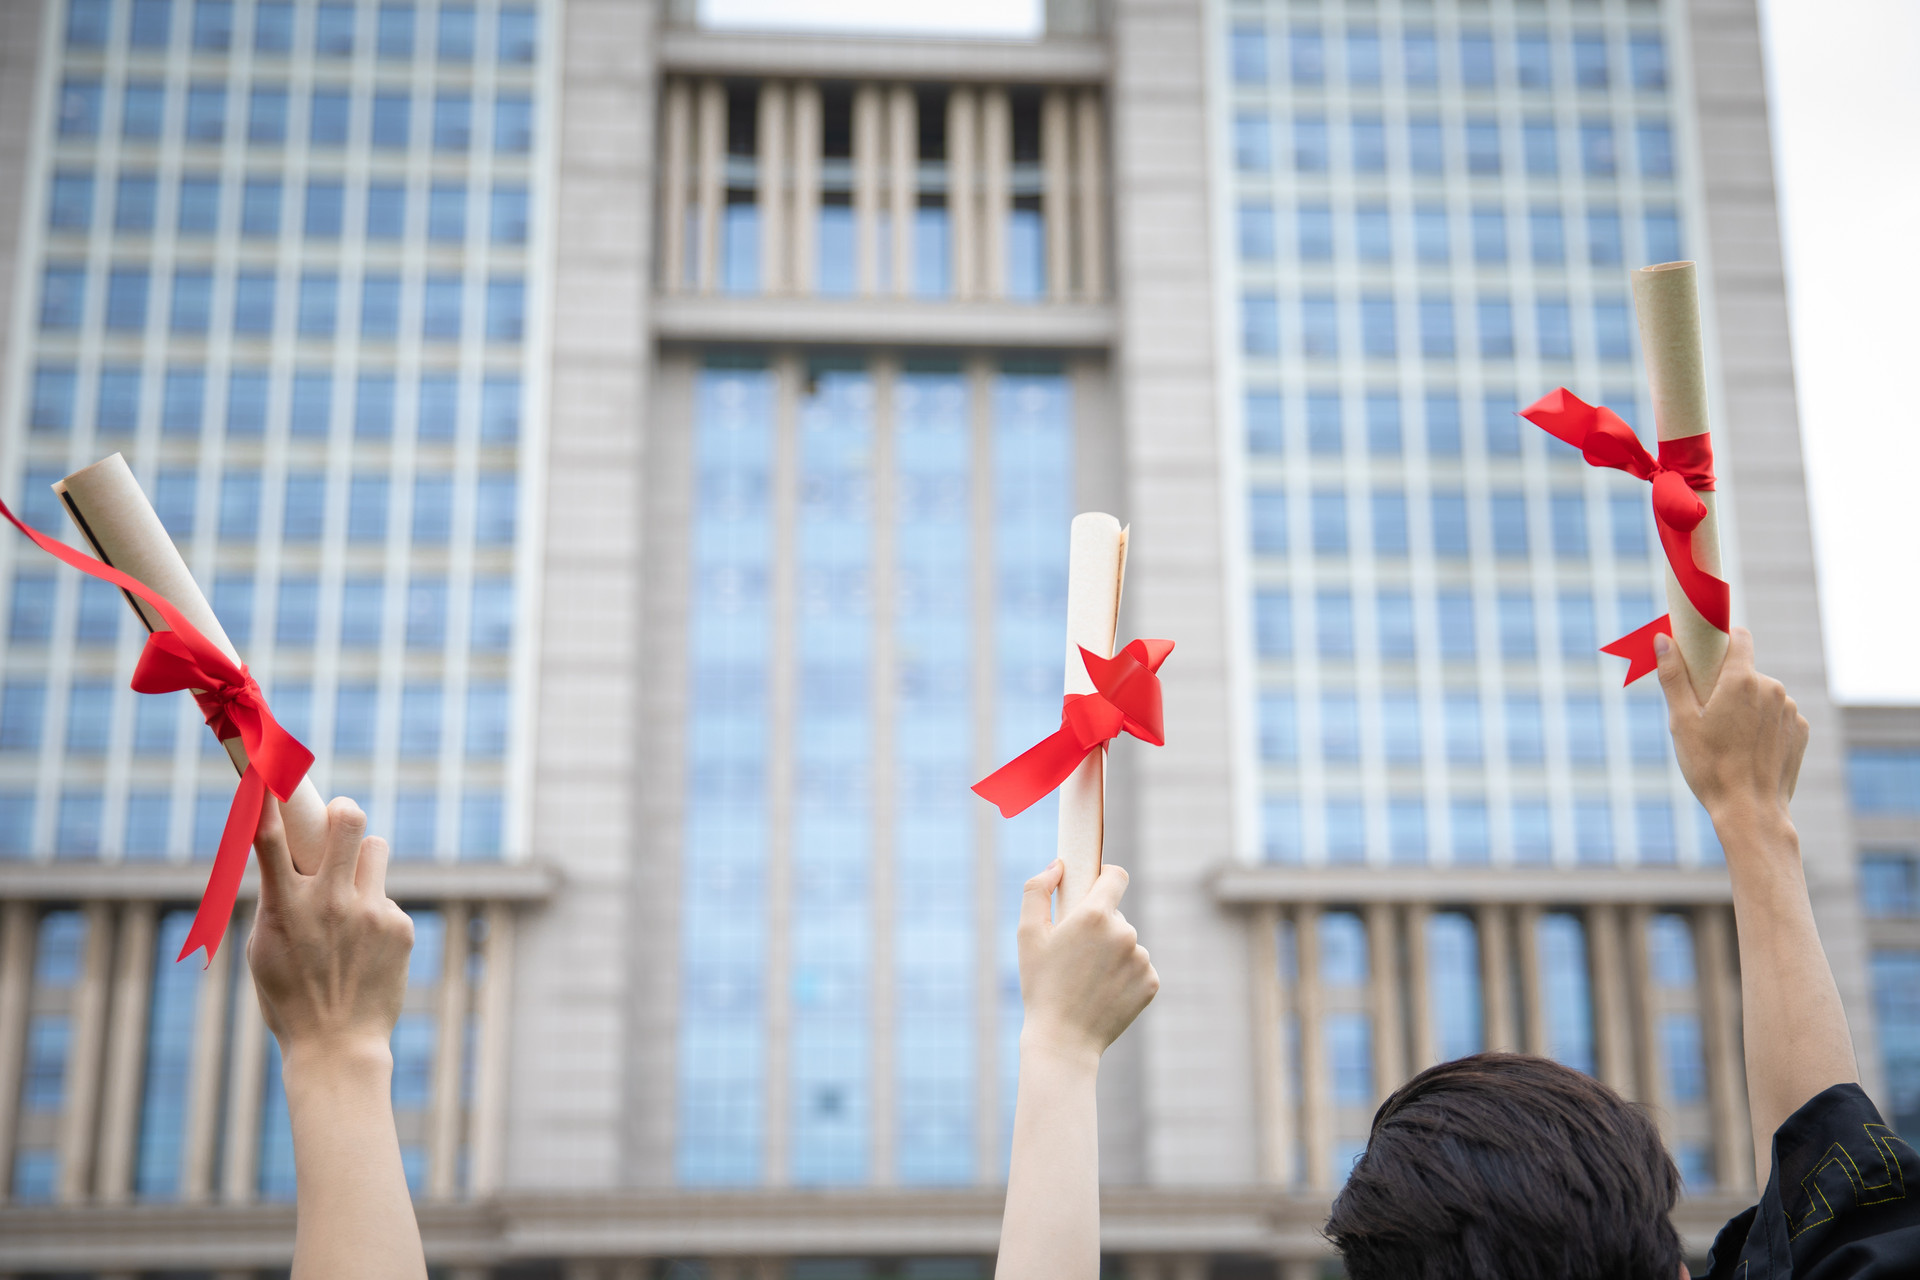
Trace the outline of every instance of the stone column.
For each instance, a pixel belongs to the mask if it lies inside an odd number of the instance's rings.
[[[108,1029],[95,1186],[96,1194],[103,1203],[123,1203],[131,1195],[155,949],[156,907],[150,902],[135,902],[122,907]]]
[[[855,89],[853,104],[853,200],[856,234],[857,292],[866,297],[882,291],[882,283],[889,261],[883,260],[880,230],[884,205],[882,198],[881,181],[884,148],[883,105],[881,91],[877,85],[863,84]]]
[[[1106,297],[1107,249],[1105,232],[1107,203],[1105,133],[1100,90],[1083,88],[1076,96],[1075,156],[1076,214],[1075,241],[1078,258],[1078,295],[1096,301]]]
[[[236,954],[234,967],[233,1034],[228,1075],[225,1151],[221,1180],[223,1201],[230,1204],[251,1203],[256,1197],[261,1117],[267,1062],[266,1040],[268,1035],[251,975],[243,957]],[[236,946],[242,945],[251,923],[235,929]]]
[[[1008,95],[1004,89],[990,88],[983,91],[981,116],[983,181],[982,186],[980,283],[982,295],[992,298],[1004,297],[1006,289],[1006,229],[1011,207],[1010,189],[1011,116]]]
[[[980,253],[976,180],[979,162],[978,94],[971,88],[954,87],[948,101],[948,132],[949,214],[952,257],[953,292],[956,298],[967,299],[979,296]]]
[[[1405,1079],[1405,1050],[1398,957],[1397,913],[1392,903],[1369,903],[1365,909],[1369,949],[1369,1002],[1374,1026],[1373,1041],[1373,1063],[1376,1101],[1381,1101]]]
[[[1508,912],[1502,906],[1489,904],[1477,908],[1475,915],[1480,947],[1483,1007],[1485,1021],[1484,1044],[1489,1051],[1513,1051],[1519,1047],[1518,1012],[1513,1006],[1511,937]]]
[[[1713,1129],[1716,1171],[1720,1186],[1729,1192],[1751,1194],[1755,1185],[1754,1151],[1746,1098],[1740,1019],[1739,979],[1735,969],[1734,933],[1731,907],[1707,906],[1695,912],[1695,941],[1710,1111]]]
[[[1073,269],[1072,252],[1073,159],[1071,144],[1071,109],[1068,90],[1052,89],[1044,93],[1041,106],[1041,142],[1044,188],[1042,205],[1045,234],[1048,300],[1062,303],[1070,298]]]
[[[1406,998],[1408,1002],[1410,1038],[1410,1074],[1416,1074],[1440,1060],[1433,1015],[1432,988],[1428,960],[1428,927],[1432,912],[1428,904],[1414,903],[1405,908],[1405,949],[1407,960]]]
[[[511,1032],[511,1002],[515,919],[510,905],[496,902],[487,908],[487,933],[481,981],[477,1001],[476,1067],[473,1105],[468,1115],[469,1191],[475,1199],[492,1194],[503,1186],[508,1054]]]
[[[787,251],[792,239],[788,229],[789,193],[788,169],[791,153],[788,119],[789,88],[783,81],[762,81],[758,98],[757,143],[757,200],[760,224],[760,292],[770,295],[788,292],[791,275]]]
[[[1298,1012],[1304,1139],[1307,1185],[1318,1192],[1330,1189],[1333,1136],[1333,1104],[1322,1025],[1324,1003],[1319,971],[1318,928],[1320,907],[1308,904],[1295,908],[1297,968],[1296,1003]]]
[[[18,1100],[20,1093],[37,920],[33,903],[15,900],[0,906],[0,1202],[4,1202],[11,1185]]]
[[[912,88],[897,84],[888,91],[888,193],[891,228],[890,292],[897,296],[909,296],[913,291],[914,237],[918,190],[917,183],[918,141],[917,104]]]
[[[206,1201],[212,1197],[217,1137],[220,1123],[221,1060],[226,1048],[226,1019],[229,987],[233,969],[231,947],[244,935],[230,924],[218,957],[201,977],[196,1012],[182,1150],[181,1200],[191,1203]]]
[[[661,176],[662,191],[661,262],[657,273],[660,286],[665,293],[680,293],[687,287],[689,176],[693,146],[693,107],[690,87],[685,80],[676,79],[668,83],[665,95]]]
[[[1284,1186],[1291,1181],[1294,1142],[1293,1085],[1285,1052],[1284,1031],[1287,996],[1281,977],[1278,943],[1279,907],[1262,905],[1253,912],[1250,922],[1253,1002],[1256,1104],[1261,1131],[1260,1175],[1263,1182]]]
[[[444,942],[436,1016],[436,1036],[427,1126],[427,1194],[434,1200],[450,1200],[458,1194],[459,1154],[463,1101],[461,1097],[469,997],[467,977],[470,907],[465,902],[444,904]]]
[[[1593,904],[1586,910],[1599,1078],[1630,1101],[1639,1099],[1633,1053],[1633,1028],[1617,908],[1606,904]]]
[[[58,1127],[59,1170],[56,1197],[60,1204],[81,1204],[89,1197],[102,1071],[102,1055],[113,957],[114,911],[108,902],[92,902],[85,905],[86,932],[81,975],[72,995],[69,1044],[64,1091],[64,1104]]]
[[[1541,911],[1537,905],[1528,904],[1518,907],[1514,912],[1515,928],[1514,944],[1516,949],[1523,1007],[1520,1012],[1524,1021],[1523,1042],[1527,1053],[1545,1056],[1548,1050],[1543,981],[1539,960],[1538,933]]]
[[[699,89],[696,148],[698,219],[696,289],[702,293],[715,292],[719,282],[719,236],[724,196],[724,173],[727,126],[727,96],[723,85],[718,79],[701,82]]]
[[[791,214],[789,220],[788,281],[793,293],[811,295],[816,287],[816,232],[822,146],[822,114],[819,87],[813,82],[799,82],[792,90]]]

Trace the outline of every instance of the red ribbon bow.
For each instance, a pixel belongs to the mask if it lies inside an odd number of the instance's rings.
[[[972,787],[974,792],[997,806],[1004,817],[1012,818],[1060,786],[1090,753],[1124,732],[1156,746],[1164,745],[1161,688],[1156,674],[1175,644],[1169,640],[1137,638],[1108,660],[1082,647],[1078,650],[1097,692],[1065,695],[1061,728]]]
[[[1706,571],[1693,558],[1692,534],[1707,512],[1695,493],[1715,490],[1711,442],[1709,433],[1659,442],[1657,459],[1648,453],[1632,428],[1610,409],[1586,404],[1564,388],[1558,388],[1521,412],[1521,416],[1581,451],[1589,465],[1620,470],[1650,482],[1656,527],[1668,563],[1687,600],[1706,622],[1725,633],[1730,629],[1730,593],[1728,583]],[[1629,659],[1625,683],[1630,684],[1657,667],[1653,637],[1672,633],[1670,615],[1665,615],[1606,645],[1600,651]]]
[[[191,689],[207,724],[222,741],[239,736],[249,757],[226,821],[210,877],[178,960],[204,946],[209,967],[230,920],[266,791],[288,801],[312,764],[313,754],[276,722],[259,686],[243,664],[234,663],[167,600],[126,573],[78,551],[26,525],[0,501],[0,514],[49,554],[88,575],[106,581],[142,599],[156,610],[171,630],[150,632],[130,684],[136,692],[155,694]]]

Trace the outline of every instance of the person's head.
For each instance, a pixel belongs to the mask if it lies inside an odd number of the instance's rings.
[[[1543,1058],[1508,1054],[1480,1054],[1430,1067],[1391,1095],[1376,1112],[1368,1145],[1334,1203],[1324,1233],[1341,1254],[1351,1280],[1510,1280],[1550,1275],[1565,1280],[1673,1280],[1682,1274],[1681,1244],[1669,1216],[1679,1191],[1679,1175],[1647,1115],[1586,1074]]]

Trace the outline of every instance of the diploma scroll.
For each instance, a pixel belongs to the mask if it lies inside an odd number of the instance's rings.
[[[116,453],[67,477],[53,486],[97,558],[132,576],[172,603],[179,613],[238,665],[241,659],[121,454]],[[326,806],[310,778],[303,780],[281,810],[294,863],[304,874],[316,872],[325,844],[327,825]],[[169,629],[156,611],[130,594],[122,592],[149,633]],[[222,742],[237,771],[244,772],[249,759],[241,739],[235,736]]]
[[[1070,542],[1064,692],[1068,695],[1091,695],[1097,691],[1079,649],[1084,648],[1101,658],[1112,658],[1124,577],[1128,532],[1112,515],[1086,512],[1072,520]],[[1057,853],[1064,865],[1059,907],[1062,914],[1084,896],[1100,873],[1103,850],[1106,746],[1091,751],[1059,789]]]
[[[1636,309],[1659,442],[1709,435],[1706,376],[1695,263],[1675,262],[1641,268],[1631,273]],[[1729,634],[1701,616],[1669,565],[1665,577],[1673,637],[1686,660],[1697,695],[1704,701],[1714,687],[1726,650]],[[1717,516],[1717,494],[1711,489],[1694,492],[1707,513],[1691,533],[1693,562],[1715,578],[1722,575]]]

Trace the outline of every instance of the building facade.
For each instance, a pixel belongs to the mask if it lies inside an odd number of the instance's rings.
[[[1512,413],[1562,383],[1649,429],[1625,275],[1633,264],[1700,260],[1735,606],[1815,725],[1798,801],[1817,906],[1872,1089],[1914,1114],[1913,864],[1897,713],[1849,711],[1853,805],[1818,632],[1755,16],[1748,0],[1053,0],[1038,38],[990,41],[712,31],[678,0],[50,0],[0,9],[2,492],[41,528],[60,529],[45,483],[117,448],[127,455],[282,717],[396,845],[392,882],[419,939],[396,1047],[395,1108],[431,1263],[457,1276],[971,1279],[991,1268],[1011,1124],[1020,1012],[1013,934],[1020,884],[1051,857],[1052,803],[1004,822],[966,788],[1056,723],[1068,519],[1108,509],[1135,527],[1122,631],[1179,641],[1165,676],[1170,746],[1116,751],[1109,847],[1165,987],[1101,1074],[1104,1234],[1115,1268],[1140,1279],[1318,1275],[1327,1257],[1317,1229],[1381,1097],[1425,1064],[1490,1047],[1552,1054],[1652,1107],[1687,1182],[1677,1221],[1696,1255],[1753,1192],[1724,856],[1673,765],[1659,697],[1594,650],[1663,608],[1644,491],[1585,464]],[[52,571],[18,540],[0,554],[0,1273],[264,1275],[287,1265],[293,1184],[284,1103],[235,932],[205,974],[171,964],[229,793],[226,767],[180,703],[125,692],[139,637],[119,602]]]

